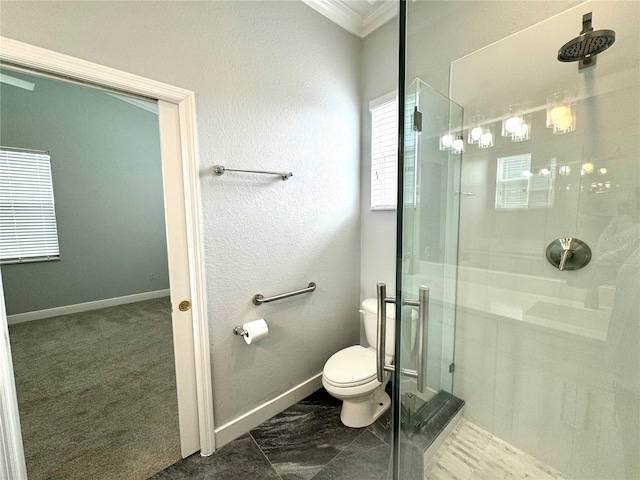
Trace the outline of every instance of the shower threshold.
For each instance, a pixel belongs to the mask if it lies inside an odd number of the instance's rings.
[[[446,391],[441,391],[432,397],[428,402],[423,403],[416,411],[415,406],[416,401],[420,401],[420,398],[413,394],[407,393],[403,396],[401,407],[401,423],[405,426],[405,430],[414,434],[418,433],[441,408],[446,404],[448,400],[454,397]]]

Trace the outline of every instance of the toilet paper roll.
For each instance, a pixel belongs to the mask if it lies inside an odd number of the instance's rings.
[[[262,318],[254,321],[248,322],[243,324],[242,328],[246,331],[246,335],[244,335],[244,339],[247,344],[254,342],[266,337],[269,334],[267,322]]]

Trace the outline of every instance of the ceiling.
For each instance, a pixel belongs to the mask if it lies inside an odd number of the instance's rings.
[[[362,38],[366,36],[393,18],[397,15],[397,10],[398,2],[394,0],[301,0],[305,3],[320,13],[346,30]]]

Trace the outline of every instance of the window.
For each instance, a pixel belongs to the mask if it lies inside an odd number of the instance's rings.
[[[370,102],[370,110],[372,115],[371,150],[371,210],[378,210],[395,209],[397,200],[397,106],[396,93],[393,92]]]
[[[548,167],[540,168],[535,171],[531,167],[531,154],[523,154],[514,156],[497,158],[497,171],[495,205],[496,210],[511,210],[554,207],[555,180],[557,161],[556,157],[550,160]]]
[[[0,264],[54,260],[59,259],[59,251],[52,182],[50,155],[46,152],[15,149],[0,147]]]

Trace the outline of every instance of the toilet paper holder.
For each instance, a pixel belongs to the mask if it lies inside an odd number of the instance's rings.
[[[248,333],[245,329],[240,326],[236,326],[233,330],[234,335],[236,335],[245,337],[249,334]]]
[[[248,345],[265,338],[269,333],[269,327],[264,318],[262,318],[245,323],[241,326],[236,326],[233,330],[234,335],[241,336]]]

